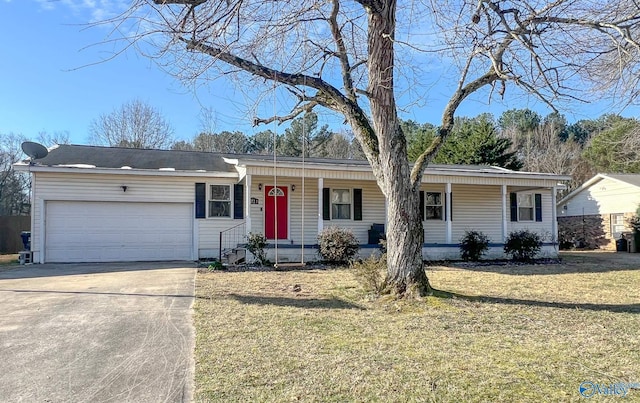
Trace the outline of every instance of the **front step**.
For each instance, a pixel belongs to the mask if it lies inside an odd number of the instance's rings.
[[[222,263],[225,264],[232,265],[245,262],[246,256],[246,248],[233,248],[222,253]]]

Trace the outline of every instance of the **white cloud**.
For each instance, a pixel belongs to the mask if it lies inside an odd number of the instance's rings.
[[[36,0],[42,10],[51,10],[65,8],[71,11],[74,15],[87,20],[87,22],[95,22],[102,21],[115,16],[119,14],[127,8],[127,2],[120,0],[116,1],[110,0]],[[9,2],[13,0],[3,0]]]

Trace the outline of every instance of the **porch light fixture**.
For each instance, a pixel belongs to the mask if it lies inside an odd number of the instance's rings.
[[[292,184],[291,187],[292,192],[295,191],[296,187],[295,184]]]
[[[126,192],[128,188],[128,186],[126,185],[122,185],[121,187],[124,193],[125,192]]]
[[[258,190],[262,190],[262,183],[259,183],[258,186]]]

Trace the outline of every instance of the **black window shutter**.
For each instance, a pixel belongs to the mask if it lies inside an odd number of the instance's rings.
[[[514,222],[518,221],[518,215],[517,198],[517,194],[515,193],[510,193],[510,203],[511,221]]]
[[[323,220],[330,220],[330,189],[328,188],[323,188]]]
[[[206,183],[195,183],[195,218],[206,218]]]
[[[353,189],[354,203],[354,220],[357,221],[362,221],[362,215],[363,211],[362,207],[362,189]]]
[[[425,195],[424,191],[420,191],[420,196],[419,194],[420,199],[419,203],[421,219],[423,222],[425,219]]]
[[[234,219],[244,219],[244,184],[234,184]]]
[[[535,202],[535,218],[536,222],[542,222],[542,195],[538,193],[537,192],[534,196]]]
[[[449,218],[452,222],[453,220],[453,195],[451,191],[448,196],[449,196],[450,210]],[[446,194],[445,196],[445,203],[446,201]]]

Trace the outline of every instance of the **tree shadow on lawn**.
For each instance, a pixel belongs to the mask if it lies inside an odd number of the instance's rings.
[[[269,305],[286,307],[290,307],[310,309],[351,309],[364,310],[366,309],[356,304],[333,297],[331,298],[307,298],[303,297],[297,298],[250,295],[228,294],[228,296],[243,304],[262,305]]]
[[[512,305],[518,305],[538,307],[566,309],[577,309],[595,311],[604,311],[618,313],[629,313],[640,314],[640,303],[634,304],[620,304],[622,305],[610,304],[578,303],[545,301],[513,298],[486,296],[473,296],[438,290],[434,290],[433,296],[443,298],[459,299],[471,302]]]

